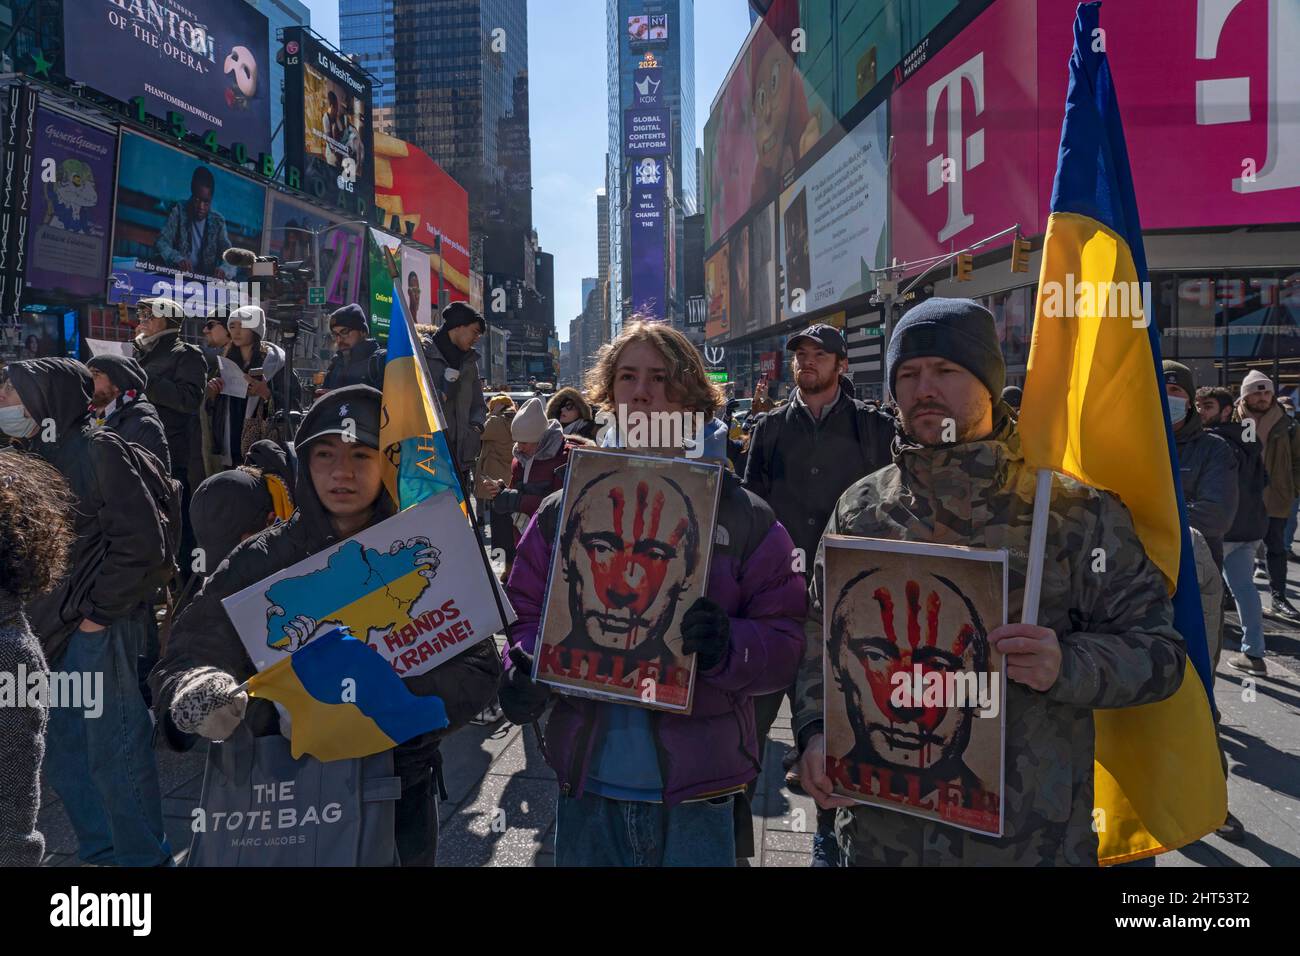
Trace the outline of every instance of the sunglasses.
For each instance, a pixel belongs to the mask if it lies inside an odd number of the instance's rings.
[[[202,327],[204,331],[210,331],[214,328],[221,324],[215,320],[211,320],[207,322]]]
[[[559,407],[559,411],[563,412],[576,409],[576,405],[570,400],[565,400]]]

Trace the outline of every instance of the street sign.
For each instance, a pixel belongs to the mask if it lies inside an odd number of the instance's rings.
[[[721,384],[728,382],[728,373],[724,370],[719,371],[707,371],[706,374],[709,380],[714,383]]]
[[[326,301],[325,291],[325,287],[321,286],[313,286],[308,288],[308,305],[318,306],[325,305]]]

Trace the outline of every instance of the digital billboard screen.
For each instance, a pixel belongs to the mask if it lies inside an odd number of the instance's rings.
[[[265,206],[265,186],[159,141],[124,130],[119,139],[117,195],[112,236],[108,302],[132,302],[151,295],[180,295],[175,286],[184,283],[187,314],[204,314],[207,307],[198,302],[191,311],[191,291],[203,292],[236,278],[236,270],[222,261],[222,253],[231,246],[255,250],[261,249]]]
[[[338,216],[332,216],[309,204],[275,191],[269,194],[262,254],[276,256],[281,263],[302,262],[314,270],[315,277],[325,290],[325,310],[330,311],[352,302],[366,306],[363,291],[363,277],[367,267],[363,227],[359,225],[341,225],[345,220]],[[314,258],[318,242],[320,260],[318,270]]]
[[[114,165],[117,149],[116,136],[46,108],[37,109],[31,208],[28,232],[26,284],[35,290],[96,297],[103,289],[113,195]]]
[[[369,216],[374,202],[374,136],[370,121],[372,107],[371,80],[360,68],[321,45],[301,27],[285,30],[285,137],[287,161],[301,170],[303,190],[327,205],[343,208],[360,218]]]
[[[122,101],[142,96],[146,111],[162,118],[175,111],[184,116],[188,130],[201,133],[212,130],[221,145],[243,143],[251,155],[271,151],[270,104],[279,91],[272,89],[267,17],[245,2],[218,0],[80,0],[68,5],[64,16],[64,61],[68,77]]]

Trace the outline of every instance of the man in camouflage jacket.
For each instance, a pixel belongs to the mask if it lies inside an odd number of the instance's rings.
[[[1126,707],[1164,700],[1179,687],[1186,665],[1186,648],[1172,624],[1173,615],[1162,575],[1145,554],[1126,507],[1115,496],[1058,475],[1053,479],[1039,625],[1007,624],[989,631],[1007,669],[1004,837],[991,837],[892,811],[854,804],[831,793],[824,766],[823,555],[819,549],[811,590],[805,654],[798,679],[794,728],[800,746],[802,782],[822,807],[837,806],[836,832],[847,865],[1096,865],[1098,844],[1093,817],[1094,709]],[[904,435],[895,442],[892,464],[849,487],[838,502],[825,532],[1009,550],[1008,619],[1020,620],[1035,489],[1035,471],[1024,463],[1014,420],[999,399],[1006,375],[991,314],[970,300],[932,299],[908,312],[896,329],[886,358],[891,391],[899,403]]]

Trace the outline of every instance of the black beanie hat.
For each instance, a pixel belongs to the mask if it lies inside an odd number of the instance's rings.
[[[902,362],[912,358],[933,357],[944,358],[967,369],[983,383],[995,403],[1000,399],[1005,383],[1005,362],[1001,352],[994,317],[987,309],[970,299],[931,298],[910,309],[894,328],[888,345],[886,366],[890,393],[896,395],[895,384],[898,367]]]
[[[350,303],[332,312],[329,317],[329,328],[340,326],[348,329],[369,332],[369,321],[363,309],[357,303]]]
[[[1196,390],[1194,375],[1190,367],[1178,362],[1170,360],[1163,360],[1163,379],[1166,384],[1171,383],[1180,386],[1190,399],[1194,398]]]
[[[379,449],[382,392],[368,385],[356,384],[329,391],[313,404],[302,420],[295,438],[296,449],[300,455],[309,444],[319,438],[329,435],[353,434],[357,442],[368,447]]]
[[[106,375],[112,384],[122,392],[133,390],[139,394],[144,394],[148,381],[147,373],[136,359],[118,354],[107,353],[95,356],[88,360],[86,364],[88,368],[99,371]]]
[[[449,304],[442,312],[442,331],[448,331],[463,326],[473,324],[480,324],[486,332],[486,325],[480,313],[464,302],[457,301]]]

